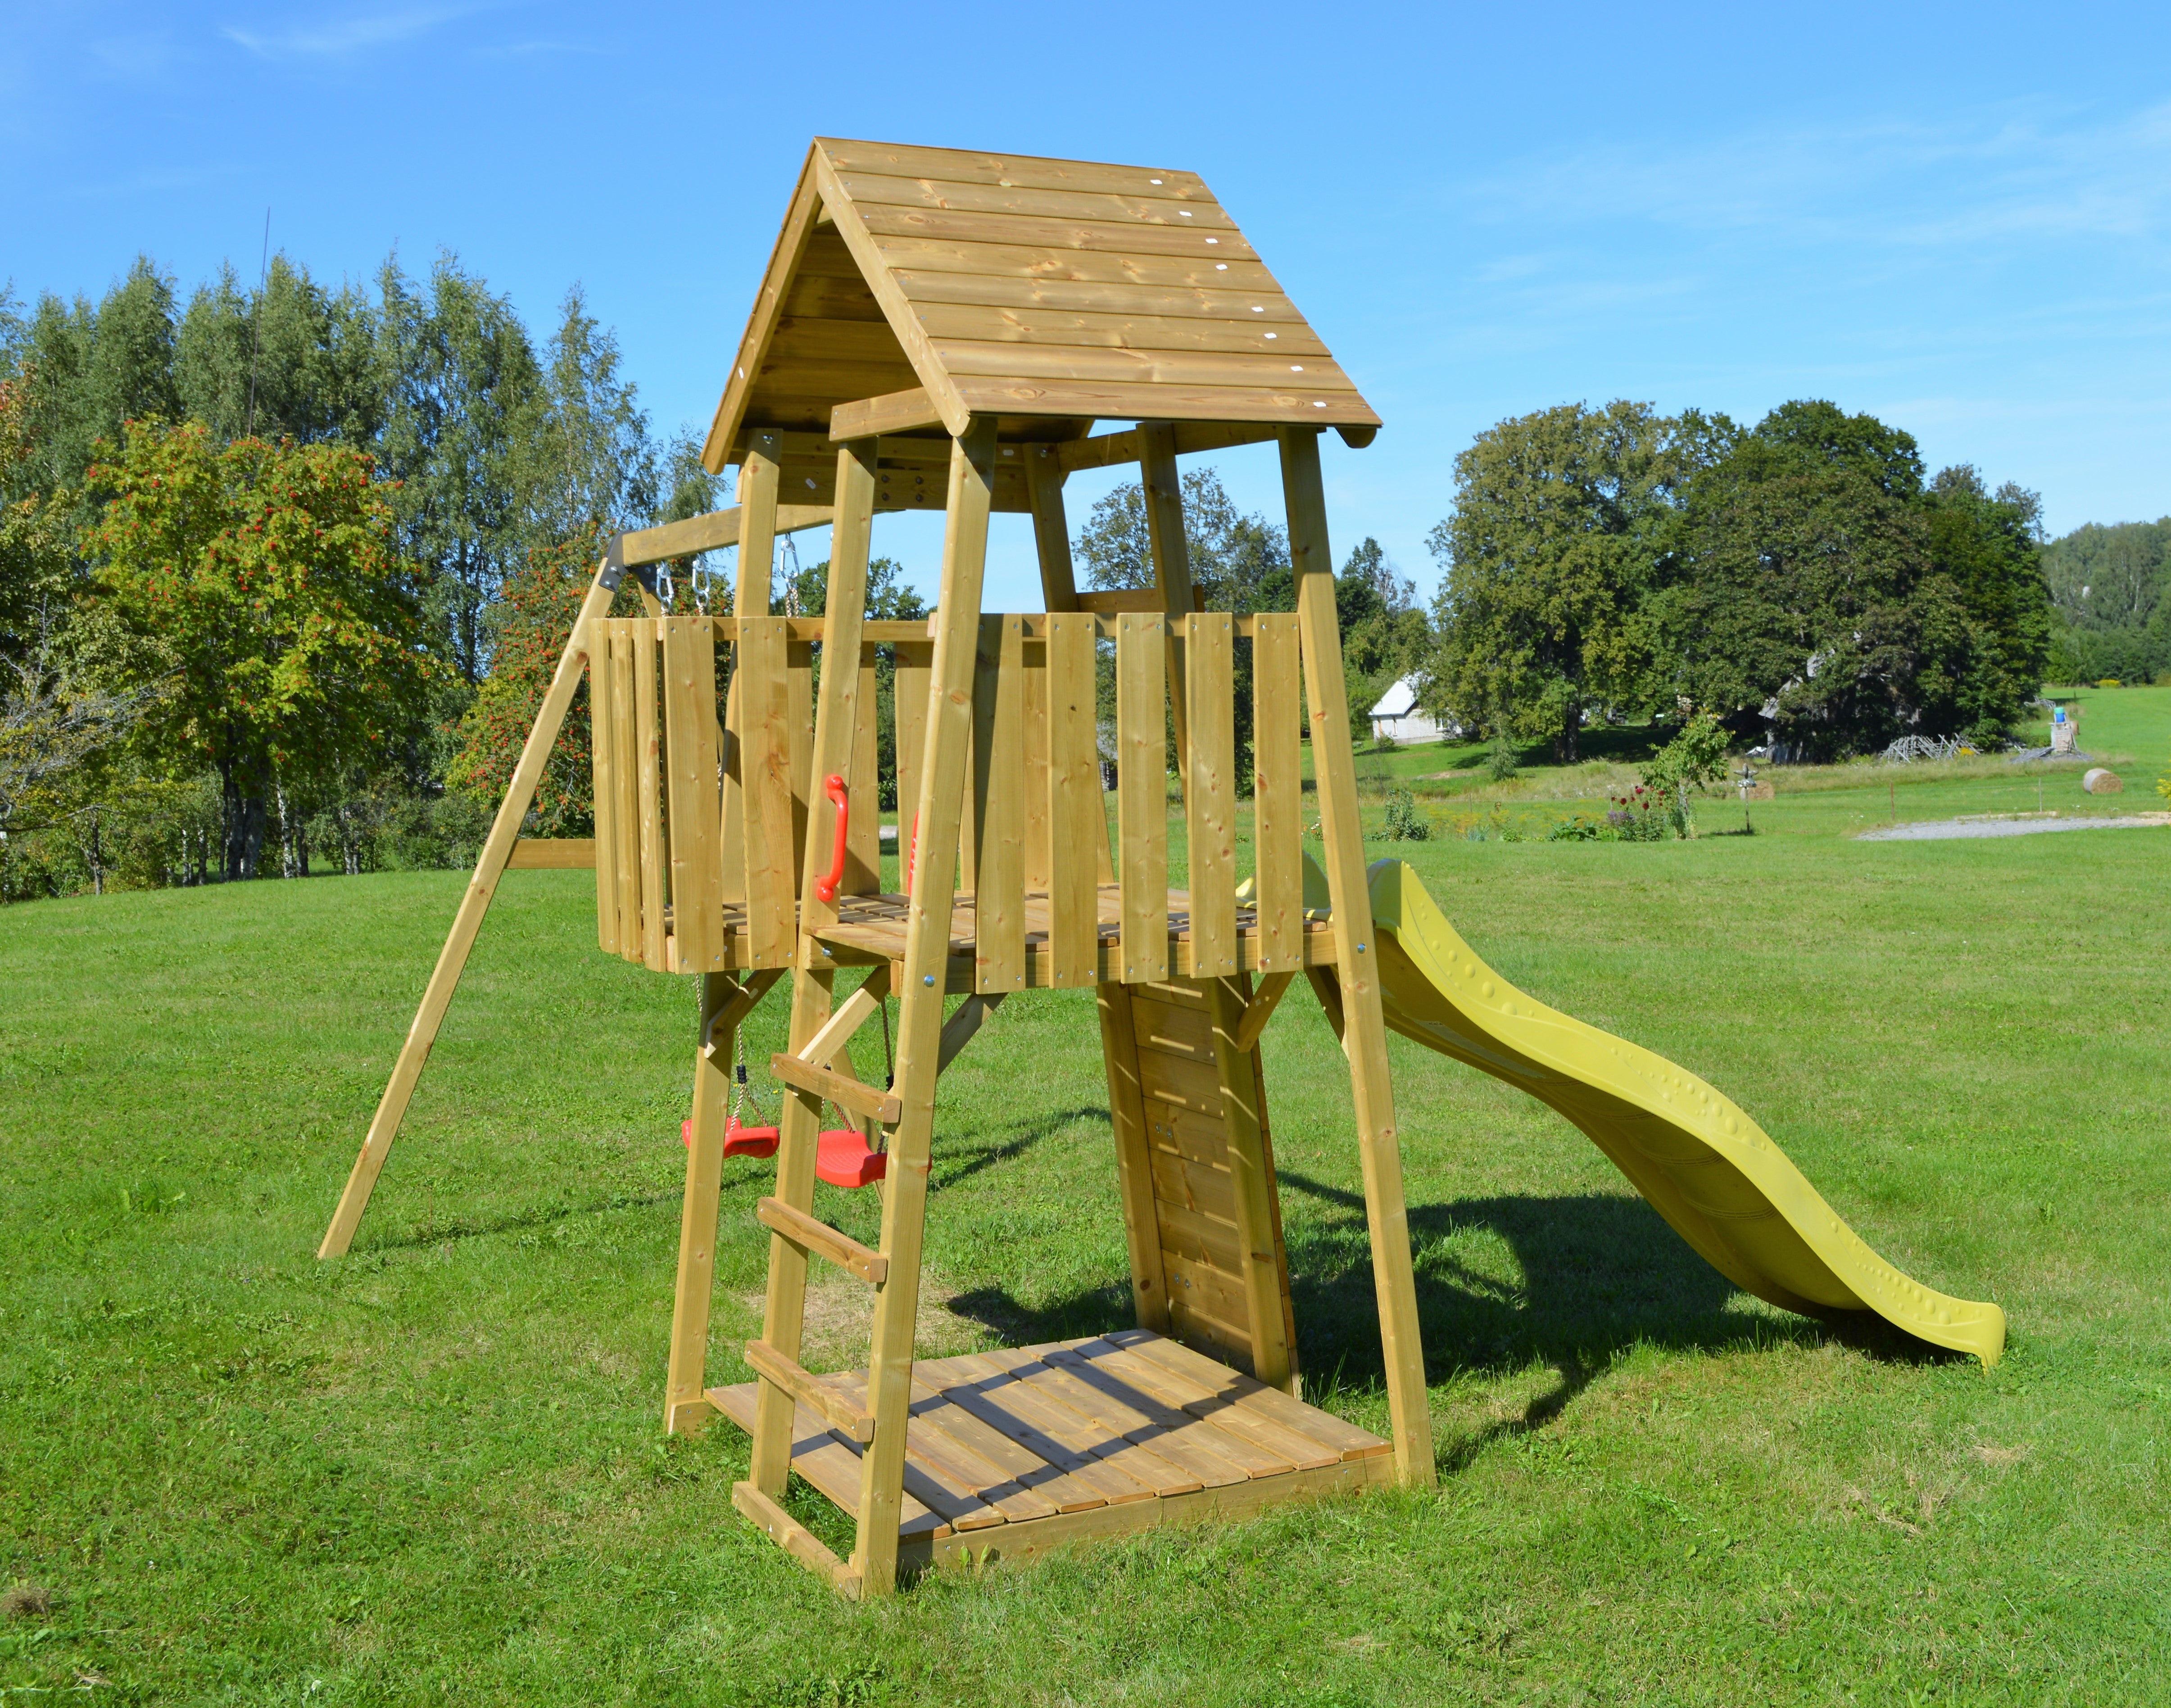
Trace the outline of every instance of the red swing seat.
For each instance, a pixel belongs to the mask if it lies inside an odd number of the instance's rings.
[[[862,1132],[851,1128],[822,1131],[817,1140],[817,1175],[823,1181],[844,1189],[860,1189],[886,1177],[887,1154],[869,1148]],[[780,1140],[776,1127],[745,1127],[732,1116],[726,1122],[724,1155],[766,1158],[774,1155]],[[690,1117],[682,1122],[682,1142],[690,1149],[693,1124]]]
[[[779,1130],[775,1126],[744,1127],[735,1116],[727,1117],[723,1155],[726,1158],[739,1156],[765,1158],[774,1155],[779,1142]],[[690,1117],[682,1122],[682,1143],[690,1150],[693,1123]]]

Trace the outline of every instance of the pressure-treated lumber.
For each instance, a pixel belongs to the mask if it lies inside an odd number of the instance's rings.
[[[830,438],[839,443],[876,436],[943,428],[943,416],[924,387],[837,404],[831,412]]]
[[[453,922],[319,1251],[319,1260],[344,1255],[349,1248],[437,1034],[542,774],[578,686],[586,661],[588,624],[608,613],[614,595],[599,567],[566,642],[534,723],[531,727]]]
[[[819,1254],[862,1280],[878,1285],[887,1277],[888,1259],[820,1220],[770,1196],[758,1202],[756,1214],[759,1221],[807,1252]]]
[[[1255,1048],[1272,1014],[1293,981],[1295,975],[1287,972],[1271,974],[1263,978],[1245,1007],[1232,1041],[1238,1051],[1246,1054]]]
[[[596,865],[595,843],[593,838],[521,838],[515,843],[507,863],[507,870],[592,870]]]
[[[722,972],[704,976],[678,1261],[665,1401],[666,1433],[698,1433],[712,1415],[705,1399],[705,1359],[713,1293],[714,1263],[731,1070],[737,1030],[782,974],[773,969],[750,974],[742,981]]]
[[[994,477],[995,422],[975,419],[952,447],[928,723],[914,806],[919,840],[903,969],[896,1088],[904,1108],[889,1148],[881,1248],[892,1261],[892,1276],[878,1292],[867,1384],[876,1426],[860,1492],[855,1561],[867,1593],[885,1594],[894,1589],[918,1298],[958,831],[972,718],[973,673]]]
[[[976,993],[969,997],[944,1024],[940,1037],[937,1072],[945,1071],[963,1051],[1004,999],[1002,992],[988,994]]]
[[[618,537],[620,560],[630,568],[690,557],[705,552],[735,546],[740,543],[742,508],[736,504],[725,509],[645,529],[629,531]],[[778,535],[828,526],[834,520],[834,507],[828,505],[778,504],[772,529]]]
[[[834,476],[838,517],[833,543],[827,649],[844,667],[826,672],[809,751],[784,732],[785,784],[804,797],[817,772],[824,776],[847,768],[852,751],[874,483],[873,445],[840,447]],[[800,1051],[820,1033],[831,1011],[834,974],[820,966],[813,936],[792,928],[795,921],[834,920],[835,913],[819,901],[813,886],[826,859],[802,813],[772,843],[781,806],[774,777],[747,781],[748,892],[751,914],[758,838],[764,883],[775,887],[778,859],[784,865],[780,926],[796,965],[788,1043]],[[793,1212],[811,1212],[823,1095],[850,1110],[869,1094],[855,1079],[794,1060],[784,1076],[801,1094],[783,1099],[774,1199]],[[780,1358],[796,1360],[802,1341],[807,1251],[780,1233],[772,1237],[763,1340]],[[783,1493],[791,1459],[794,1408],[791,1391],[771,1380],[761,1387],[750,1469],[752,1484],[774,1497]],[[773,717],[780,699],[756,675],[749,682],[747,719]],[[751,622],[743,624],[738,656],[744,668],[752,643],[772,667],[780,649]],[[748,760],[751,768],[775,760],[780,732],[765,725],[761,749],[766,761]],[[791,837],[802,838],[802,869],[791,873]],[[789,1076],[794,1070],[818,1077],[814,1090]],[[765,609],[769,561],[763,560],[760,595]],[[786,719],[792,717],[789,693],[781,700]],[[748,566],[742,557],[742,589],[747,592]]]
[[[848,1112],[860,1115],[885,1126],[894,1126],[901,1117],[902,1106],[895,1095],[882,1093],[833,1068],[801,1060],[796,1054],[780,1052],[771,1055],[771,1069],[778,1079],[816,1099],[826,1099]]]
[[[1431,1485],[1436,1479],[1401,1158],[1396,1130],[1357,800],[1317,434],[1293,427],[1281,437],[1281,463],[1337,961],[1344,1052],[1349,1061],[1398,1476],[1407,1485]]]
[[[1166,650],[1166,621],[1159,616],[1128,613],[1119,618],[1116,659],[1118,709],[1118,817],[1123,878],[1120,944],[1123,982],[1135,983],[1165,977],[1170,970],[1166,885],[1167,867],[1166,740],[1163,698]]]
[[[803,1368],[796,1361],[760,1339],[746,1341],[743,1352],[747,1364],[768,1383],[817,1412],[827,1423],[851,1439],[864,1443],[873,1438],[874,1418],[832,1384]]]
[[[1166,1331],[1170,1326],[1169,1304],[1137,1051],[1131,993],[1124,983],[1111,980],[1098,985],[1097,1005],[1109,1096],[1119,1191],[1123,1205],[1136,1320],[1141,1327]]]
[[[857,1598],[860,1585],[858,1575],[752,1481],[735,1481],[732,1491],[734,1506],[773,1539],[791,1556],[812,1570],[846,1598]]]

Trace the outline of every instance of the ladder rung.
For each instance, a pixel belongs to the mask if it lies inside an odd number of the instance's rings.
[[[738,1481],[732,1486],[732,1502],[740,1512],[758,1524],[789,1554],[828,1579],[839,1592],[856,1599],[860,1589],[860,1575],[784,1511],[778,1504],[750,1481]]]
[[[745,1342],[745,1361],[760,1375],[817,1412],[831,1427],[863,1445],[873,1440],[874,1417],[763,1340],[754,1338]]]
[[[777,1052],[771,1057],[771,1071],[780,1079],[798,1089],[835,1103],[839,1107],[893,1128],[902,1118],[902,1103],[898,1097],[787,1053]]]
[[[888,1259],[802,1211],[797,1210],[774,1197],[763,1197],[757,1205],[757,1219],[805,1250],[820,1255],[870,1283],[880,1285],[887,1279]]]

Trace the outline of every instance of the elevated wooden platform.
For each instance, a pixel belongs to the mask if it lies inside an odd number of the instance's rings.
[[[812,934],[828,949],[832,966],[864,966],[903,961],[910,898],[899,893],[839,896],[837,924],[817,927]],[[1068,987],[1057,982],[1049,949],[1052,923],[1049,897],[1045,891],[1027,891],[1024,897],[1026,959],[1021,989],[1075,988],[1124,980],[1121,952],[1123,897],[1121,886],[1113,884],[1098,886],[1098,964],[1094,977]],[[967,891],[956,897],[951,911],[948,990],[952,993],[975,990],[978,926],[976,897]],[[1170,972],[1182,978],[1210,975],[1193,968],[1189,893],[1171,889],[1166,906]],[[748,971],[756,966],[746,906],[726,902],[724,911],[726,971]],[[1239,906],[1236,915],[1241,971],[1257,973],[1261,966],[1261,932],[1257,908]],[[1305,967],[1333,966],[1337,953],[1331,924],[1322,920],[1307,920],[1303,932],[1303,964]],[[666,963],[677,965],[678,951],[666,909]]]
[[[1390,1482],[1393,1479],[1390,1443],[1149,1331],[1131,1329],[1099,1337],[917,1363],[907,1438],[899,1562],[928,1566],[964,1555],[1017,1558],[1074,1540],[1212,1518],[1248,1515],[1272,1504]],[[850,1515],[858,1513],[862,1448],[800,1405],[791,1446],[791,1469]],[[714,1406],[752,1435],[759,1383],[708,1389]],[[858,1405],[866,1402],[864,1371],[819,1378]]]

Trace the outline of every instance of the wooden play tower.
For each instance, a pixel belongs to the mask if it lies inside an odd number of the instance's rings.
[[[727,1416],[753,1439],[738,1508],[848,1594],[887,1593],[905,1568],[970,1554],[1018,1556],[1064,1541],[1434,1473],[1412,1266],[1359,822],[1321,472],[1321,431],[1365,445],[1379,421],[1198,177],[1182,172],[820,139],[810,150],[705,447],[710,468],[738,468],[734,508],[613,540],[321,1252],[346,1250],[501,873],[509,866],[594,864],[602,947],[704,985],[664,1423],[681,1433]],[[940,1076],[1000,1002],[1086,988],[1096,991],[1138,1327],[1081,1341],[916,1363],[913,1343]],[[1385,1442],[1301,1402],[1259,1039],[1276,1003],[1300,975],[1319,993],[1349,1063],[1394,1438]],[[710,1388],[706,1367],[716,1236],[738,1028],[780,984],[791,1005],[773,1189],[756,1213],[772,1234],[764,1325],[743,1355],[755,1381]],[[1294,612],[1241,616],[1198,608],[1187,561],[1177,461],[1183,452],[1278,444],[1295,586]],[[1152,589],[1081,594],[1075,586],[1062,489],[1072,471],[1138,464],[1155,572]],[[880,511],[941,507],[946,522],[936,614],[911,624],[864,617],[871,522]],[[523,842],[518,826],[585,671],[594,728],[594,843]],[[809,1257],[836,1264],[875,1290],[872,1343],[865,1368],[819,1374],[799,1363]],[[1032,515],[1046,612],[981,613],[990,513]],[[651,566],[729,544],[740,554],[733,616],[672,615]],[[816,618],[769,613],[775,537],[832,527],[826,611]],[[838,1139],[882,1196],[880,1245],[867,1249],[812,1213]],[[882,892],[876,703],[880,663],[893,679],[902,892]],[[857,1545],[841,1560],[783,1508],[792,1470],[856,1517]],[[1116,676],[1117,849],[1112,859],[1095,693],[1104,656]],[[849,1043],[893,999],[898,1019],[891,1083],[862,1080]],[[1251,652],[1252,776],[1236,775],[1238,648]],[[1305,908],[1304,828],[1316,817],[1332,912]],[[1179,779],[1187,890],[1169,888],[1171,768]],[[607,615],[628,570],[640,581],[646,617]],[[1250,782],[1252,868],[1239,884],[1237,813]],[[1300,763],[1308,701],[1312,784]]]

